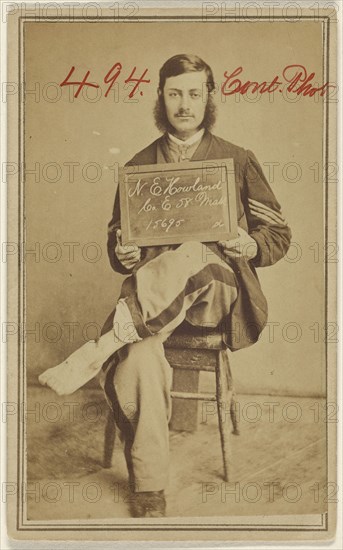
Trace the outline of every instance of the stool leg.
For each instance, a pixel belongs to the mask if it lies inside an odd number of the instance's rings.
[[[230,408],[230,412],[231,420],[233,428],[232,434],[235,435],[240,435],[240,431],[239,431],[237,418],[236,409],[236,405],[237,401],[236,400],[234,391],[232,389],[232,394]]]
[[[113,415],[113,411],[111,409],[108,413],[106,425],[105,430],[104,453],[103,468],[111,468],[112,464],[112,459],[114,447],[116,428]]]
[[[226,363],[227,375],[228,387],[231,393],[230,413],[233,430],[232,433],[234,435],[241,435],[238,427],[238,423],[236,411],[236,396],[234,388],[234,384],[229,361],[226,352],[225,354],[224,362]]]
[[[230,435],[229,422],[226,420],[227,412],[230,411],[231,395],[228,385],[227,369],[228,359],[225,351],[221,351],[218,353],[216,373],[216,392],[218,412],[218,417],[222,451],[224,471],[224,479],[227,483],[229,480],[229,468],[230,446]]]

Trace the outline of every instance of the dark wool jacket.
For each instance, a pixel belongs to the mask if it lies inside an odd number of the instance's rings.
[[[234,351],[248,346],[257,341],[267,319],[267,304],[258,280],[255,267],[271,266],[285,255],[290,245],[291,232],[282,215],[280,206],[271,189],[254,154],[213,135],[209,131],[205,131],[202,141],[192,157],[192,161],[232,158],[234,161],[235,171],[238,225],[249,233],[258,244],[258,255],[249,262],[243,258],[227,260],[235,272],[238,285],[238,297],[226,319],[223,320],[224,341],[229,348]],[[113,215],[108,227],[108,253],[112,269],[123,274],[131,274],[130,280],[138,268],[166,250],[175,249],[180,245],[142,247],[141,260],[131,273],[117,259],[115,253],[117,228],[121,228],[119,198],[119,191],[116,192]],[[168,162],[167,136],[163,135],[132,158],[126,165],[142,165]],[[222,257],[221,251],[216,243],[206,243],[213,251]],[[132,280],[123,285],[122,296],[132,287]]]

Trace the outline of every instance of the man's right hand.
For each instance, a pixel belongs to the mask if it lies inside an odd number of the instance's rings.
[[[122,233],[119,228],[116,233],[117,239],[117,244],[115,248],[115,253],[117,257],[120,262],[127,270],[131,270],[141,258],[141,249],[137,246],[132,244],[123,246],[122,244],[121,237]]]

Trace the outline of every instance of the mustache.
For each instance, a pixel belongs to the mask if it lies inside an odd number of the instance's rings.
[[[189,111],[180,109],[175,115],[176,117],[180,117],[185,116],[193,117],[194,115],[190,112]]]

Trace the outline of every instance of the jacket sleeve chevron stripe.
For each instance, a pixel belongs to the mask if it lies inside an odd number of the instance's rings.
[[[290,244],[291,238],[291,231],[282,214],[280,205],[276,199],[274,194],[270,187],[256,158],[251,151],[247,151],[247,159],[244,176],[244,184],[245,189],[244,198],[244,208],[247,220],[249,234],[255,239],[258,245],[258,255],[252,260],[253,266],[258,267],[269,266],[275,263],[279,260],[286,254]]]

